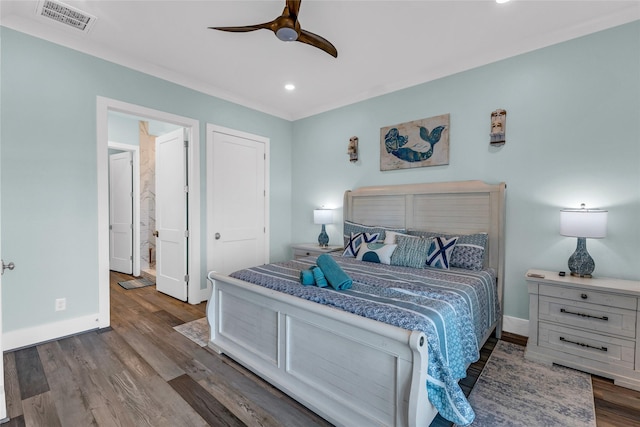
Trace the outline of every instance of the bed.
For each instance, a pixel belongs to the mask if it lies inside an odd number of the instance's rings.
[[[286,293],[282,287],[301,290],[302,286],[293,286],[296,273],[314,263],[314,258],[263,266],[226,276],[210,272],[208,277],[212,285],[212,294],[207,306],[207,317],[211,328],[210,347],[233,358],[332,423],[347,426],[428,426],[442,404],[426,384],[435,382],[431,374],[436,365],[428,363],[436,354],[432,336],[423,328],[405,328],[403,322],[385,322],[365,317],[331,302],[329,306],[316,303],[314,298]],[[502,301],[504,269],[504,216],[505,184],[488,184],[477,181],[367,187],[345,192],[343,209],[345,222],[412,231],[436,231],[441,234],[464,235],[486,232],[487,240],[483,270],[477,273],[490,283],[499,305]],[[424,296],[411,285],[416,268],[380,266],[390,279],[409,283],[409,286],[392,284],[379,287],[370,263],[344,258],[340,264],[354,279],[354,286],[348,293],[334,292],[339,300],[347,298],[349,292],[360,292],[365,285],[377,292],[392,293],[395,299],[419,300]],[[501,333],[501,316],[499,312],[482,327],[474,327],[473,339],[480,348],[494,329],[497,336]],[[282,277],[269,285],[250,283],[254,274],[263,277]],[[470,274],[452,267],[451,272],[463,276],[465,282]],[[309,287],[309,294],[320,292]],[[470,338],[471,332],[459,336]]]

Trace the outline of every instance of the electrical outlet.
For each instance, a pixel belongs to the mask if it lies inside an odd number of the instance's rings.
[[[55,300],[55,311],[62,311],[66,309],[66,298],[60,298]]]

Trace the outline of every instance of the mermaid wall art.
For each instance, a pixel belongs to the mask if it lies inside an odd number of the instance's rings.
[[[445,165],[449,163],[449,113],[438,116],[381,128],[380,133],[380,171],[440,165]]]

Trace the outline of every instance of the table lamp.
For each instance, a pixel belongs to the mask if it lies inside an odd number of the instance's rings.
[[[314,224],[322,225],[321,231],[318,237],[318,242],[321,247],[328,247],[329,238],[326,232],[325,228],[325,224],[331,224],[333,221],[333,215],[331,209],[314,209]]]
[[[564,236],[573,237],[577,237],[577,247],[575,251],[568,260],[568,265],[572,276],[590,278],[595,266],[594,260],[587,251],[586,244],[586,238],[604,238],[606,235],[606,228],[608,211],[592,209],[586,209],[585,204],[581,204],[581,209],[565,209],[561,210],[560,221],[560,234]]]

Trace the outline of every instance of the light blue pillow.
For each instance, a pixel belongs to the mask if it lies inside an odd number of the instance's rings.
[[[396,244],[386,245],[382,243],[364,243],[359,250],[356,259],[359,260],[369,262],[385,264],[390,265],[392,255],[397,246]]]
[[[427,266],[443,269],[449,269],[451,256],[457,241],[458,237],[447,238],[438,236],[433,238],[428,253],[426,262]]]
[[[379,237],[379,233],[351,233],[351,236],[349,240],[345,245],[345,249],[343,253],[343,257],[356,257],[356,256],[361,245],[364,243],[376,242]]]
[[[396,235],[395,238],[398,246],[391,257],[391,265],[402,266],[416,268],[422,268],[426,267],[426,262],[432,238],[425,238],[402,235]]]

